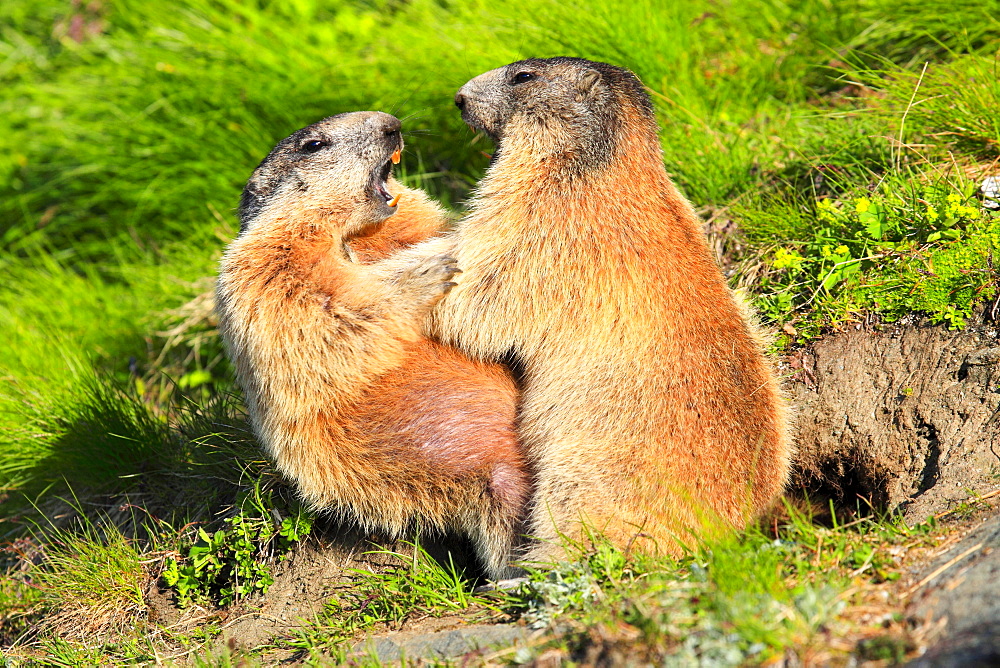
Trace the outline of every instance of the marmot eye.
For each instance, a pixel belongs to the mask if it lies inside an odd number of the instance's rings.
[[[300,147],[300,151],[304,153],[314,153],[318,151],[322,148],[328,145],[327,142],[319,140],[311,140],[306,142]]]
[[[522,71],[514,75],[512,82],[514,84],[518,84],[530,81],[536,78],[536,76],[533,72]]]

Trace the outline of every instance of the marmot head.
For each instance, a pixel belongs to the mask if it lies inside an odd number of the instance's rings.
[[[370,111],[349,113],[329,117],[300,130],[279,142],[256,169],[244,189],[238,211],[242,232],[266,220],[312,212],[327,214],[343,222],[342,236],[346,238],[356,235],[369,225],[378,223],[394,213],[397,199],[389,193],[388,184],[393,163],[398,162],[402,145],[400,120],[388,114]]]
[[[463,120],[475,130],[483,131],[496,142],[498,153],[513,145],[542,158],[559,154],[582,166],[599,166],[611,159],[621,144],[624,133],[644,132],[643,140],[656,138],[656,125],[651,102],[639,79],[628,70],[607,64],[577,58],[559,57],[548,59],[530,59],[516,62],[483,74],[466,83],[455,96],[455,103],[462,112]]]

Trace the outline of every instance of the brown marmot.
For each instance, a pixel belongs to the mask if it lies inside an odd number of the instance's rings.
[[[280,142],[255,171],[243,193],[240,207],[241,231],[222,259],[217,295],[220,329],[244,394],[253,425],[266,450],[311,505],[348,515],[366,528],[401,535],[416,519],[432,530],[453,529],[470,536],[489,577],[508,576],[532,480],[515,434],[517,388],[505,367],[471,360],[422,336],[421,324],[432,305],[453,285],[454,259],[443,256],[425,258],[397,250],[438,230],[443,219],[441,210],[421,193],[403,188],[389,177],[402,145],[399,120],[385,113],[359,112],[331,117],[303,129]],[[398,209],[405,225],[378,226]]]
[[[544,560],[558,555],[559,534],[580,537],[581,520],[620,545],[678,553],[679,546],[732,527],[743,527],[780,493],[787,479],[790,453],[785,404],[760,339],[727,286],[707,246],[696,214],[665,173],[653,106],[638,77],[623,68],[574,58],[523,60],[480,75],[463,86],[454,99],[467,124],[493,138],[497,151],[452,239],[429,241],[423,252],[452,252],[464,272],[453,290],[433,309],[427,332],[479,359],[511,362],[522,376],[519,434],[537,475],[528,533],[542,541],[527,557]]]

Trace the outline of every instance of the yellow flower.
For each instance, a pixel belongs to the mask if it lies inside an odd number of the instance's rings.
[[[796,270],[800,269],[803,259],[801,255],[793,251],[789,251],[783,248],[778,248],[775,252],[775,256],[772,264],[775,269],[781,269],[790,268]]]
[[[938,220],[939,216],[938,212],[933,207],[929,206],[926,209],[925,214],[929,221],[933,221]]]
[[[827,258],[831,256],[833,252],[831,245],[823,245],[821,249],[821,257]]]
[[[954,212],[957,216],[971,219],[975,220],[978,216],[978,212],[976,208],[965,206],[958,206]]]
[[[840,245],[833,250],[836,255],[849,255],[850,251],[845,245]]]
[[[962,198],[958,194],[952,193],[947,196],[947,201],[952,204],[956,204],[961,202]]]
[[[863,213],[868,211],[871,207],[871,201],[867,198],[863,197],[855,200],[855,211],[858,213]]]
[[[832,200],[828,199],[817,200],[817,218],[822,221],[831,222],[837,222],[837,210]]]

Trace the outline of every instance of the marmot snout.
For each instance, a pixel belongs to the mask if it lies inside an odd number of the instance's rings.
[[[402,146],[399,121],[386,113],[362,112],[331,117],[297,132],[279,143],[251,176],[240,205],[241,233],[228,249],[221,264],[217,300],[221,333],[234,364],[257,435],[281,471],[295,482],[302,496],[315,507],[345,514],[368,528],[399,535],[418,520],[431,530],[454,529],[471,537],[490,577],[501,577],[509,573],[530,488],[530,475],[514,432],[517,388],[504,367],[470,360],[421,336],[420,324],[431,307],[448,291],[457,268],[447,255],[424,257],[403,248],[436,232],[443,222],[442,212],[420,192],[404,188],[390,177]]]

